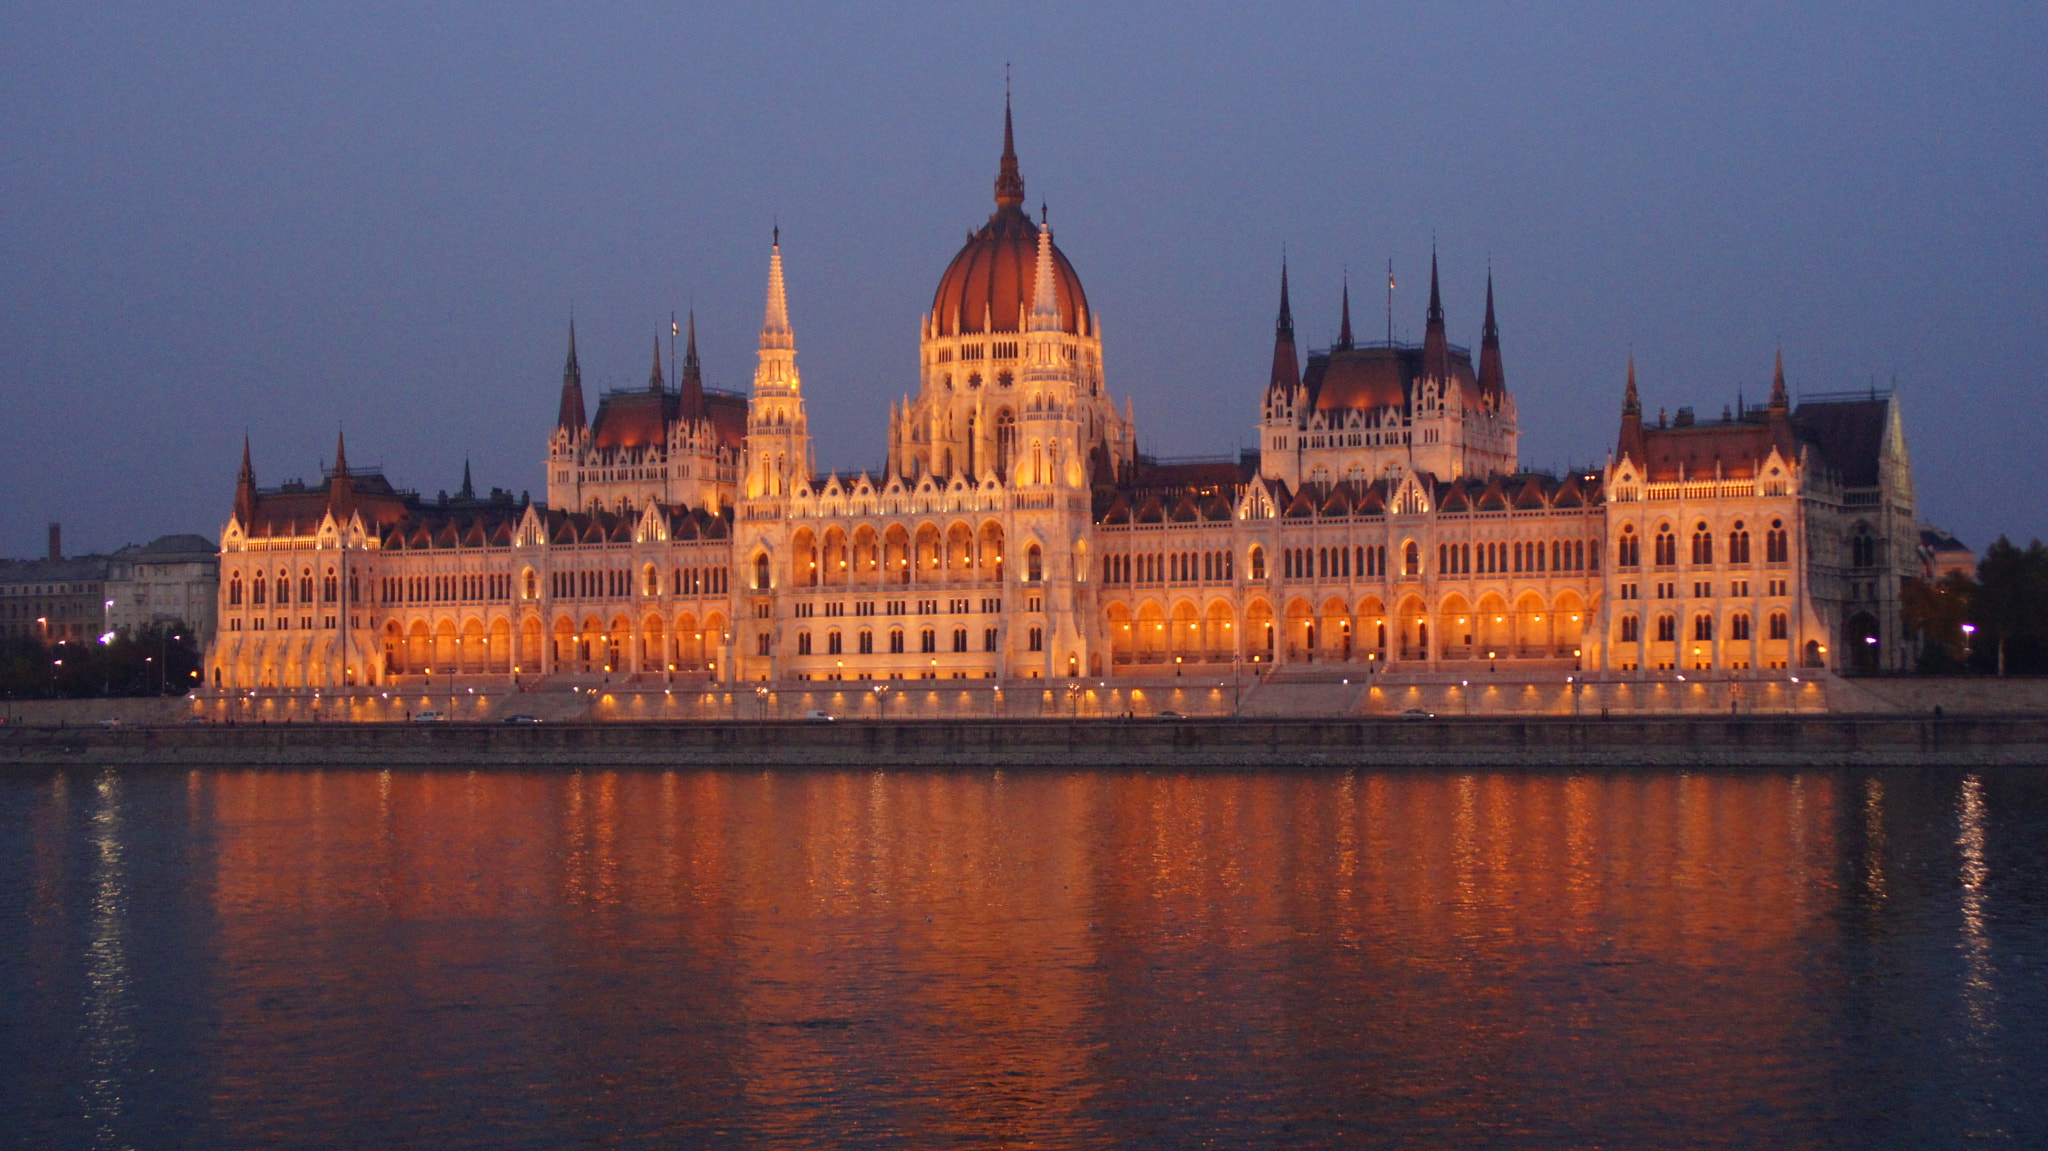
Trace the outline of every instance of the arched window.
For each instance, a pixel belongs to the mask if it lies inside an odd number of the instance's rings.
[[[841,655],[843,640],[842,633],[836,630],[832,630],[827,632],[827,655]]]
[[[1249,551],[1249,568],[1252,580],[1264,580],[1266,576],[1266,562],[1263,548],[1255,545]]]
[[[754,587],[758,589],[768,589],[770,585],[771,572],[769,558],[765,552],[757,555],[755,560]]]
[[[531,569],[527,569],[524,574],[524,599],[531,600],[537,598],[537,574]]]
[[[956,653],[963,653],[968,651],[968,630],[963,627],[958,627],[953,630],[952,643],[952,650]]]
[[[920,652],[925,653],[936,653],[936,631],[931,628],[923,628],[920,634]]]
[[[1654,562],[1658,567],[1676,566],[1676,538],[1669,524],[1660,525],[1654,544]]]
[[[1747,640],[1751,639],[1751,617],[1745,613],[1737,613],[1731,617],[1729,632],[1729,638],[1736,641]]]
[[[643,578],[644,596],[652,597],[660,594],[660,583],[658,571],[654,565],[649,564],[644,567]]]
[[[1732,565],[1745,565],[1750,563],[1750,536],[1743,521],[1736,521],[1728,539],[1728,562]]]
[[[1789,548],[1788,537],[1781,520],[1773,520],[1766,537],[1766,563],[1783,564],[1789,562]]]
[[[1783,612],[1773,612],[1768,618],[1768,638],[1774,640],[1783,640],[1788,638],[1789,630],[1789,619],[1787,614]]]
[[[1703,521],[1698,524],[1692,537],[1692,564],[1696,566],[1712,565],[1713,561],[1713,538],[1707,524]]]
[[[809,630],[801,630],[797,636],[797,655],[806,656],[812,654],[812,636]]]
[[[889,635],[889,653],[894,654],[903,654],[905,649],[905,639],[904,632],[899,629],[893,629]]]
[[[253,576],[251,588],[251,602],[255,605],[262,605],[266,603],[267,587],[267,581],[263,573],[259,572]]]
[[[1639,619],[1634,615],[1624,615],[1620,622],[1620,641],[1626,643],[1638,642],[1640,634]]]
[[[1420,551],[1417,543],[1411,540],[1406,542],[1404,546],[1404,575],[1414,577],[1421,575]]]
[[[1034,543],[1027,548],[1026,559],[1026,580],[1033,583],[1040,582],[1043,576],[1042,567],[1042,555],[1039,546]]]
[[[1858,523],[1850,538],[1850,564],[1856,568],[1876,566],[1876,540],[1871,535],[1867,524]]]
[[[874,637],[872,631],[864,630],[857,635],[857,650],[859,654],[867,655],[873,653],[873,641]]]
[[[322,593],[321,598],[323,603],[334,603],[338,597],[339,591],[339,583],[335,568],[328,567],[322,581]]]
[[[240,606],[243,601],[243,584],[239,572],[231,572],[229,582],[229,592],[228,601],[231,606]]]
[[[1693,640],[1702,642],[1711,641],[1713,637],[1713,617],[1703,613],[1695,616]]]
[[[1013,480],[1012,471],[1016,461],[1016,421],[1014,415],[1008,408],[1004,408],[996,415],[996,471],[1002,481],[1007,484]],[[1008,387],[1010,383],[1010,374],[1004,371],[1000,378],[1001,386]]]
[[[1667,613],[1657,618],[1656,640],[1660,642],[1675,642],[1676,632],[1676,617]]]

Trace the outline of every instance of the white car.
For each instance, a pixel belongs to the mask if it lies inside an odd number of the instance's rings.
[[[434,722],[444,722],[448,719],[446,713],[438,710],[424,710],[412,716],[412,721],[417,723]]]
[[[805,720],[812,722],[834,722],[835,717],[829,713],[823,710],[813,709],[806,713]]]

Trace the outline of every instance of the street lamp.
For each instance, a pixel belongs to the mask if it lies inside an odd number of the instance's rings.
[[[1962,623],[1960,629],[1964,639],[1964,650],[1963,661],[1966,667],[1970,660],[1973,636],[1976,629],[1975,625],[1970,623]]]

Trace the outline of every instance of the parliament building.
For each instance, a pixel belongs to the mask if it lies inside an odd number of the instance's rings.
[[[1606,466],[1557,475],[1523,469],[1490,280],[1477,354],[1451,342],[1434,270],[1422,343],[1356,341],[1345,293],[1337,342],[1301,355],[1283,267],[1270,373],[1243,390],[1258,446],[1235,460],[1161,461],[1139,453],[1133,410],[1110,390],[1099,316],[1047,223],[1030,219],[1007,114],[993,211],[945,269],[919,331],[916,391],[887,411],[887,457],[877,472],[817,473],[779,241],[771,248],[757,368],[747,395],[703,386],[693,330],[672,382],[658,345],[646,388],[607,392],[588,413],[571,324],[556,425],[546,433],[546,501],[472,487],[431,500],[348,464],[344,444],[318,482],[259,488],[247,445],[220,547],[219,626],[206,658],[211,687],[239,692],[461,684],[478,688],[935,679],[1144,679],[1196,674],[1441,676],[1481,669],[1622,677],[1789,677],[1800,669],[1879,670],[1912,666],[1899,623],[1900,579],[1918,569],[1914,492],[1897,399],[1875,392],[1789,399],[1781,360],[1764,406],[1647,418],[1630,363]]]

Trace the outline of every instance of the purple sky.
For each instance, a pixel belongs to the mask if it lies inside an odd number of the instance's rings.
[[[246,429],[263,483],[316,474],[344,426],[352,459],[428,493],[457,486],[466,456],[480,485],[539,491],[572,303],[588,391],[645,384],[651,339],[694,300],[709,383],[744,389],[751,375],[771,222],[781,221],[799,355],[820,468],[877,467],[888,400],[914,388],[917,322],[948,259],[992,207],[1005,61],[1012,62],[1022,171],[1104,320],[1109,387],[1135,398],[1143,450],[1164,456],[1215,454],[1247,444],[1269,356],[1280,250],[1290,251],[1298,329],[1316,346],[1335,335],[1340,278],[1349,267],[1360,330],[1384,328],[1384,263],[1396,262],[1395,334],[1419,338],[1434,235],[1453,341],[1476,344],[1489,257],[1528,467],[1603,463],[1615,435],[1625,360],[1633,348],[1648,409],[1763,399],[1780,345],[1795,395],[1899,383],[1923,515],[1980,548],[1995,535],[2048,536],[2040,478],[2048,302],[2048,8],[2027,4],[1573,5],[1033,5],[968,17],[952,6],[419,5],[22,4],[0,17],[0,555],[38,554],[45,520],[63,520],[69,550],[106,549],[172,531],[219,531]]]

